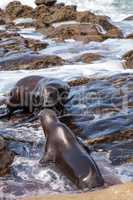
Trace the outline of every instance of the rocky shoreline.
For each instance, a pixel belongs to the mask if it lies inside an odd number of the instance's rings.
[[[43,49],[47,49],[50,45],[46,42],[25,38],[19,33],[21,29],[26,28],[33,28],[43,34],[45,38],[51,39],[52,41],[58,43],[63,41],[64,45],[66,40],[72,40],[82,42],[84,45],[92,41],[98,42],[102,42],[109,38],[112,39],[124,39],[125,37],[120,29],[111,23],[111,21],[108,17],[104,16],[95,15],[89,11],[85,11],[81,12],[77,11],[76,6],[67,6],[62,3],[60,4],[55,1],[50,4],[44,1],[36,1],[36,8],[34,9],[31,7],[23,5],[18,1],[15,1],[8,4],[5,10],[0,10],[0,25],[4,27],[0,32],[0,54],[1,58],[0,65],[0,70],[7,70],[30,69],[37,69],[70,64],[87,63],[92,63],[101,59],[102,55],[95,53],[86,53],[72,61],[65,60],[57,55],[45,55],[38,53]],[[132,64],[133,60],[132,55],[132,51],[130,51],[122,56],[123,63],[124,67],[132,69]],[[132,38],[131,34],[126,38]],[[131,18],[127,20],[131,20]]]

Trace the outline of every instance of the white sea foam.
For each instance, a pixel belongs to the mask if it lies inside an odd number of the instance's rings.
[[[96,64],[92,64],[70,65],[59,66],[47,69],[36,70],[28,71],[24,70],[14,71],[3,71],[1,72],[0,81],[1,82],[3,83],[1,87],[0,88],[0,92],[1,94],[5,92],[10,90],[16,81],[17,81],[21,78],[30,75],[43,75],[50,77],[59,78],[65,81],[73,79],[77,77],[93,75],[97,74],[102,75],[108,75],[114,73],[112,74],[123,72],[125,72],[122,65],[119,61],[114,61],[112,60],[105,62]]]

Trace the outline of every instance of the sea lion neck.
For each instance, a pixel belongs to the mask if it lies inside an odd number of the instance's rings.
[[[58,118],[57,117],[55,112],[49,109],[45,109],[41,112],[40,116],[41,122],[45,135],[47,135],[48,132],[54,131],[55,124],[59,122]]]

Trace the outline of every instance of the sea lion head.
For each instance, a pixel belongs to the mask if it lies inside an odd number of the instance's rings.
[[[56,114],[53,110],[49,109],[46,109],[42,110],[39,114],[39,115],[41,122],[45,135],[47,135],[48,132],[51,128],[51,131],[53,126],[54,128],[54,124],[58,122],[58,119]]]

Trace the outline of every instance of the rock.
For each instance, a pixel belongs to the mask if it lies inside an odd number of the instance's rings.
[[[62,25],[50,31],[47,36],[51,38],[56,39],[60,41],[62,41],[66,39],[72,39],[85,42],[96,41],[102,41],[103,39],[101,33],[98,32],[97,26],[89,24],[72,24],[68,25]]]
[[[52,6],[58,1],[56,0],[35,0],[35,3],[38,7],[38,5],[42,5],[43,4],[47,6]]]
[[[0,61],[0,70],[15,70],[32,69],[39,69],[46,68],[59,65],[59,66],[64,64],[66,62],[63,59],[57,56],[52,55],[50,56],[40,56],[39,54],[27,53],[22,52],[18,57],[13,60],[14,59],[8,60],[10,59],[4,61]]]
[[[123,34],[121,30],[110,22],[109,20],[111,20],[106,16],[98,16],[100,15],[96,16],[96,21],[94,22],[101,26],[102,29],[106,31],[105,36],[104,34],[105,39],[108,38],[123,38]]]
[[[133,69],[133,50],[132,50],[128,52],[124,55],[123,54],[122,60],[123,58],[124,62],[126,68]]]
[[[1,136],[0,139],[0,176],[4,176],[9,172],[11,164],[12,164],[14,157],[14,153],[9,151],[8,149],[7,151],[7,147],[5,142],[3,138]]]
[[[118,29],[120,28],[115,27],[111,29],[104,35],[105,40],[107,38],[123,38],[123,32],[122,34],[121,30]]]
[[[5,14],[3,10],[1,8],[0,10],[0,25],[4,25],[6,23],[5,18]]]
[[[6,39],[10,38],[10,39],[15,37],[20,36],[19,33],[10,31],[6,32],[8,31],[1,31],[0,34],[0,38],[2,39]]]
[[[35,53],[28,52],[22,51],[22,50],[18,52],[18,50],[13,53],[12,51],[12,58],[11,55],[9,59],[8,56],[6,59],[6,57],[0,60],[0,70],[15,70],[24,69],[24,65],[27,65],[37,60],[40,60],[41,56],[39,54]]]
[[[37,197],[31,197],[23,199],[25,200],[82,200],[107,200],[105,199],[112,200],[132,200],[133,183],[132,182],[130,183],[122,184],[114,186],[112,186],[106,189],[102,189],[98,191],[87,192],[78,194],[60,195],[52,195],[41,197],[43,196]]]
[[[36,27],[38,28],[47,26],[53,24],[51,23],[66,21],[72,20],[76,19],[76,14],[75,7],[73,6],[67,6],[57,5],[53,7],[48,7],[45,5],[41,5],[39,6],[35,9],[35,11]]]
[[[48,45],[49,44],[39,41],[39,40],[25,39],[25,47],[28,48],[29,48],[33,51],[39,51],[46,48]]]
[[[96,60],[98,60],[102,58],[102,56],[96,53],[86,53],[82,55],[78,60],[79,61],[81,61],[85,63],[90,63]]]
[[[113,165],[122,165],[124,163],[131,163],[129,162],[133,163],[133,142],[131,141],[127,142],[126,144],[126,142],[115,146],[114,147],[110,152],[109,154],[109,158],[111,161]]]
[[[6,23],[4,19],[0,17],[0,25],[4,25]]]
[[[130,16],[124,19],[125,20],[133,20],[133,16]]]
[[[105,39],[110,37],[111,38],[115,38],[119,37],[119,38],[123,37],[122,31],[117,27],[110,23],[109,18],[105,16],[94,15],[94,14],[88,11],[83,11],[85,12],[77,12],[77,21],[84,23],[83,22],[94,24],[98,24],[97,25],[101,26],[101,33],[103,28],[103,31],[106,31],[106,34],[104,35]]]
[[[6,15],[13,20],[16,18],[27,17],[25,18],[32,17],[33,17],[33,11],[32,7],[26,6],[27,5],[23,5],[18,1],[14,1],[12,2],[11,2],[7,5],[6,10]]]
[[[128,37],[125,38],[129,39],[133,39],[133,33],[132,33],[126,36]]]
[[[77,12],[76,17],[76,21],[83,23],[87,22],[85,23],[91,23],[95,21],[96,19],[96,15],[92,13],[89,11],[84,11],[80,12]]]
[[[50,67],[54,66],[58,66],[59,64],[59,66],[64,64],[65,62],[63,59],[57,56],[52,55],[50,56],[44,56],[44,58],[39,59],[32,62],[30,64],[21,66],[21,69],[41,69]]]
[[[3,10],[1,8],[0,10],[0,25],[4,25],[6,23],[5,18],[5,14]]]
[[[3,33],[0,33],[0,35],[2,39],[0,46],[2,48],[6,50],[6,52],[10,52],[12,54],[16,52],[17,53],[21,52],[26,51],[26,49],[24,45],[24,38],[21,37],[21,36],[13,34],[14,33],[9,33],[4,35],[4,31]],[[9,38],[10,36],[10,40]],[[1,59],[0,61],[1,63]]]

